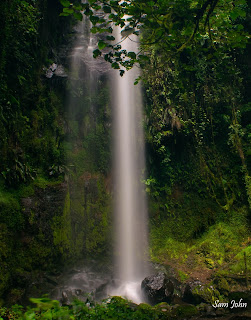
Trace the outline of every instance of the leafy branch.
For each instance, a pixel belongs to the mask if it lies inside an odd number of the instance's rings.
[[[238,0],[232,3],[226,0],[209,0],[203,1],[188,0],[184,6],[184,1],[179,0],[174,2],[169,0],[163,1],[158,0],[136,1],[100,0],[102,1],[91,0],[87,3],[71,3],[67,0],[60,0],[63,7],[62,16],[74,15],[75,19],[82,20],[82,14],[88,16],[92,24],[91,33],[106,34],[106,40],[100,40],[97,47],[93,53],[94,59],[102,55],[106,61],[111,63],[112,68],[120,70],[120,74],[123,75],[123,69],[129,70],[137,63],[143,68],[150,61],[147,53],[149,46],[154,46],[158,50],[164,51],[168,52],[170,57],[181,52],[193,42],[199,46],[201,37],[206,37],[214,49],[216,49],[216,42],[225,47],[245,47],[250,35],[243,31],[242,21],[245,17],[245,10],[247,5],[245,0]],[[143,54],[128,51],[122,48],[121,43],[131,35],[141,36],[140,43]],[[120,27],[122,39],[119,42],[112,34],[115,27]],[[113,44],[114,40],[118,42]]]

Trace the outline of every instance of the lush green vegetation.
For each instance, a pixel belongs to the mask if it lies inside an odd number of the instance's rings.
[[[0,168],[0,296],[5,298],[8,304],[14,303],[22,297],[26,289],[30,276],[35,282],[41,271],[52,270],[82,257],[97,256],[105,252],[108,247],[111,210],[108,177],[110,164],[109,141],[109,118],[108,105],[109,97],[105,80],[100,85],[100,92],[91,103],[96,113],[91,115],[90,106],[91,97],[87,87],[76,92],[72,91],[75,109],[67,111],[66,98],[71,90],[69,81],[65,78],[47,79],[44,74],[52,63],[64,63],[68,67],[67,57],[73,36],[72,28],[76,21],[70,17],[66,19],[60,18],[61,6],[59,1],[25,1],[1,1],[0,8],[1,33],[0,42],[0,150],[1,157]]]
[[[64,153],[61,142],[63,134],[61,125],[63,113],[62,106],[62,94],[55,90],[51,90],[47,83],[42,78],[42,68],[48,66],[51,62],[49,58],[51,49],[57,42],[62,41],[62,33],[59,37],[58,19],[55,14],[55,19],[50,22],[49,10],[59,10],[58,6],[53,3],[47,5],[46,1],[39,1],[35,4],[31,1],[12,1],[10,5],[8,1],[1,1],[1,28],[2,32],[0,41],[1,45],[0,62],[1,85],[0,106],[1,113],[0,120],[1,134],[0,132],[1,160],[0,174],[6,185],[13,186],[33,179],[41,171],[48,176],[51,165],[61,165],[64,160]],[[55,29],[55,36],[52,41],[48,35]],[[62,22],[61,28],[69,28],[69,23]]]
[[[116,319],[141,320],[181,319],[186,316],[190,317],[199,313],[195,306],[181,306],[169,310],[167,304],[163,303],[156,306],[152,307],[147,304],[136,305],[120,297],[113,297],[108,299],[99,304],[92,303],[88,306],[80,301],[75,301],[71,308],[67,307],[60,307],[59,302],[54,300],[50,300],[46,298],[38,299],[31,299],[33,303],[37,304],[36,308],[30,308],[26,310],[21,306],[15,305],[12,309],[0,308],[0,319],[21,319],[25,320],[32,319],[101,319]]]
[[[60,0],[64,8],[61,16],[74,15],[77,19],[82,20],[81,9],[88,16],[93,25],[91,31],[94,33],[108,33],[106,37],[106,41],[103,39],[99,41],[98,48],[94,52],[94,57],[102,55],[102,50],[106,48],[110,48],[111,52],[103,54],[105,60],[109,61],[114,69],[119,69],[122,67],[129,69],[137,62],[144,67],[144,62],[149,59],[149,55],[144,55],[145,51],[149,51],[149,46],[154,47],[161,53],[166,55],[169,60],[174,57],[180,52],[196,43],[203,47],[210,45],[215,49],[223,48],[244,48],[248,40],[248,32],[244,28],[242,22],[246,14],[247,4],[245,0],[239,0],[234,3],[223,0],[211,0],[203,1],[193,0],[185,1],[181,0],[175,1],[124,1],[121,3],[118,1],[97,1],[93,0],[86,3],[80,4],[79,1],[71,2],[67,0]],[[139,53],[132,52],[127,52],[124,48],[121,50],[120,40],[117,44],[111,44],[117,41],[113,36],[109,34],[113,32],[114,26],[119,26],[123,28],[121,33],[123,38],[130,36],[132,34],[138,35],[143,32],[143,36],[141,39],[141,49]],[[105,17],[98,15],[98,10],[107,13]],[[124,72],[121,68],[120,72],[122,76]]]
[[[212,280],[222,295],[228,295],[234,283],[227,278],[231,275],[246,275],[251,272],[250,231],[251,180],[250,175],[250,86],[250,4],[245,0],[228,1],[224,0],[130,1],[90,1],[84,4],[65,0],[35,1],[3,0],[0,4],[0,152],[0,294],[8,304],[14,304],[24,295],[26,284],[30,276],[35,277],[42,270],[51,270],[82,257],[97,257],[109,253],[110,244],[111,185],[111,136],[110,132],[111,114],[109,103],[109,84],[103,76],[97,83],[98,95],[91,96],[88,82],[76,85],[65,79],[46,79],[45,70],[54,62],[63,62],[68,67],[67,56],[60,58],[59,47],[69,45],[74,39],[72,28],[77,19],[82,20],[81,8],[93,24],[92,32],[101,34],[98,47],[94,52],[95,57],[103,56],[121,75],[137,63],[142,67],[141,82],[144,90],[147,173],[145,184],[149,199],[150,223],[150,251],[152,260],[161,264],[175,266],[178,279],[186,282],[199,269]],[[80,319],[116,318],[118,314],[126,319],[161,319],[166,316],[160,309],[143,305],[136,307],[121,298],[114,298],[109,302],[90,308],[79,302],[70,307],[59,307],[58,303],[47,300],[36,301],[37,309],[23,310],[20,306],[10,310],[1,309],[0,317],[12,319],[46,319],[51,318]],[[122,49],[111,34],[114,24],[124,28],[122,36],[138,35],[141,42],[140,52],[128,52]],[[108,14],[105,18],[95,14],[98,10]],[[71,101],[70,111],[66,109],[66,99]],[[176,311],[182,316],[185,311]]]
[[[152,222],[152,251],[155,258],[166,262],[173,257],[184,266],[192,257],[198,266],[216,270],[222,267],[240,272],[244,270],[242,250],[249,250],[250,218],[249,214],[250,202],[250,125],[246,120],[250,113],[250,95],[246,88],[250,86],[250,77],[246,76],[247,58],[250,54],[250,46],[245,47],[242,35],[250,31],[250,9],[243,3],[238,3],[229,11],[228,3],[218,2],[213,12],[208,11],[212,34],[198,22],[200,27],[188,43],[181,37],[180,49],[173,55],[168,50],[160,48],[160,44],[148,46],[147,53],[151,61],[143,70],[143,78],[147,95],[146,124],[148,155],[148,167],[149,177],[146,183],[150,198]],[[233,12],[240,6],[247,11],[233,18]],[[230,41],[233,32],[237,32],[242,29],[241,34],[235,36],[236,42]],[[221,23],[213,15],[221,16]],[[240,264],[234,268],[230,262]],[[232,31],[226,25],[228,21],[231,25]],[[220,31],[224,33],[225,37],[219,36]],[[218,23],[226,24],[219,28]]]

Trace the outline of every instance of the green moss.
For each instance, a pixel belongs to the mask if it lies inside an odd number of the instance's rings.
[[[210,258],[205,258],[205,262],[206,266],[210,269],[213,269],[215,266],[216,265],[214,260]],[[221,261],[220,259],[218,260],[216,261],[218,261],[222,262]]]
[[[178,273],[179,279],[181,282],[185,282],[189,277],[186,273],[180,270],[178,270]]]
[[[5,223],[8,228],[20,230],[23,226],[24,221],[19,202],[15,197],[13,197],[11,193],[9,193],[1,191],[0,194],[0,223]]]
[[[35,184],[31,183],[28,185],[23,185],[17,190],[17,194],[19,198],[24,198],[29,197],[33,195],[34,195],[35,191],[34,189],[34,185]]]
[[[171,314],[176,317],[181,318],[185,318],[194,316],[198,315],[198,311],[196,307],[192,305],[182,305],[174,307]]]
[[[168,237],[168,233],[166,229],[168,222],[163,222],[160,227],[154,228],[152,229],[151,236],[151,247],[150,251],[151,257],[152,260],[158,262],[163,262],[167,259],[169,258],[174,259],[181,259],[184,263],[187,257],[186,253],[188,246],[188,244],[176,240],[170,237]]]
[[[65,199],[65,203],[62,216],[56,216],[54,217],[52,222],[53,238],[53,242],[54,244],[58,249],[62,255],[64,259],[71,257],[72,239],[71,219],[70,204],[71,204],[70,199],[70,195],[68,191]]]
[[[52,186],[57,185],[63,182],[63,179],[61,178],[56,179],[54,178],[55,179],[50,179],[50,180],[42,176],[38,176],[34,181],[34,186],[36,186],[40,188],[44,189],[48,186]]]
[[[192,292],[195,298],[197,295],[202,298],[208,303],[211,304],[217,300],[220,300],[220,294],[218,290],[211,285],[206,285],[202,286],[198,286],[194,288],[193,288]]]
[[[42,243],[39,240],[39,236],[38,239],[36,238],[31,239],[30,243],[28,244],[26,249],[24,253],[27,262],[26,269],[30,268],[31,272],[34,269],[41,269],[45,270],[45,269],[50,267],[51,265],[51,259],[53,255],[52,249],[49,245],[47,246]]]
[[[30,307],[26,309],[20,306],[14,306],[10,309],[4,308],[0,308],[0,317],[11,319],[78,319],[90,319],[94,320],[96,319],[113,320],[117,319],[134,320],[164,320],[169,319],[166,314],[154,307],[143,305],[144,304],[138,306],[131,302],[120,297],[113,297],[110,299],[106,300],[101,303],[97,303],[90,308],[88,308],[86,304],[77,300],[74,301],[72,306],[68,307],[65,306],[61,307],[58,301],[45,298],[32,298],[31,302],[37,305],[32,308]]]
[[[247,242],[249,231],[248,231],[246,218],[247,212],[245,206],[236,211],[229,213],[229,220],[224,222],[222,221],[209,227],[209,229],[196,239],[184,242],[178,241],[170,230],[169,220],[163,221],[162,223],[153,225],[151,229],[151,239],[150,246],[151,259],[156,262],[165,263],[169,260],[173,260],[191,269],[194,266],[200,266],[209,269],[215,270],[223,265],[227,268],[228,272],[243,273],[245,268],[244,263],[244,252],[246,252],[247,260],[247,271],[250,272],[250,267],[251,263],[250,258],[250,251],[249,247],[243,249],[243,243]],[[188,261],[193,261],[193,266],[192,264]]]
[[[225,279],[227,278],[222,277],[218,277],[217,281],[216,279],[217,287],[217,288],[220,292],[221,293],[225,296],[228,296],[228,294],[230,290],[231,289],[229,284],[227,280]]]
[[[154,306],[155,309],[162,312],[166,314],[170,314],[171,308],[172,308],[169,304],[165,302],[162,302]]]
[[[105,189],[104,178],[101,174],[95,182],[97,189],[97,193],[93,200],[88,202],[85,212],[86,218],[86,242],[85,244],[86,248],[86,252],[91,255],[97,255],[101,254],[106,251],[106,250],[109,245],[110,237],[109,238],[110,223],[109,219],[111,210],[111,200]]]
[[[237,254],[240,250],[240,245],[243,240],[243,224],[238,229],[238,225],[227,224],[222,222],[216,225],[211,227],[207,233],[190,249],[196,251],[196,253],[204,257],[206,265],[210,268],[213,268],[222,265],[223,262],[229,262],[232,260],[233,254]]]
[[[61,177],[56,179],[54,178],[50,179],[46,178],[43,176],[38,175],[34,180],[29,183],[23,184],[25,183],[18,185],[20,186],[16,189],[14,191],[13,189],[11,194],[13,195],[18,199],[29,197],[33,196],[35,193],[35,187],[42,188],[40,189],[45,189],[46,187],[51,186],[57,185],[63,182],[63,178]]]
[[[230,271],[236,274],[245,274],[246,270],[249,275],[251,274],[251,245],[250,245],[243,249],[235,255],[232,261],[232,264],[230,268]],[[246,255],[246,267],[245,265],[244,252]]]
[[[173,190],[173,193],[177,192],[178,199],[175,199],[168,195],[165,199],[160,199],[156,200],[150,199],[150,214],[153,218],[152,221],[154,225],[152,229],[165,229],[164,234],[168,237],[181,242],[186,242],[199,237],[206,231],[209,229],[210,225],[216,221],[218,216],[220,216],[221,209],[211,200],[203,198],[197,194]]]

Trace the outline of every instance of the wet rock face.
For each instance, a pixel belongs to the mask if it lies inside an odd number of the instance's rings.
[[[50,65],[48,69],[44,68],[46,78],[50,79],[51,78],[54,76],[63,77],[67,77],[67,73],[66,73],[64,68],[63,65],[58,64],[54,63],[51,65]]]
[[[158,273],[158,274],[147,277],[142,281],[141,288],[147,300],[152,304],[157,304],[161,302],[170,302],[172,299],[174,290],[174,286],[172,281],[163,273]]]
[[[183,295],[183,301],[196,305],[202,303],[207,302],[204,296],[206,295],[204,294],[205,288],[203,284],[198,280],[192,280],[185,285]]]
[[[57,215],[61,216],[63,212],[64,204],[67,191],[67,183],[62,183],[54,186],[48,186],[45,188],[37,188],[32,196],[22,199],[21,202],[23,209],[24,215],[26,222],[26,237],[30,237],[37,236],[37,234],[42,233],[47,242],[53,243],[53,235],[51,227],[51,222],[53,217]],[[25,238],[22,240],[25,241]]]

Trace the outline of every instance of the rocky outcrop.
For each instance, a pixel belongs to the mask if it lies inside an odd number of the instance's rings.
[[[213,286],[208,284],[204,284],[200,281],[196,279],[185,283],[181,283],[173,276],[169,276],[164,272],[159,272],[159,273],[146,277],[142,282],[141,287],[143,294],[145,298],[150,304],[155,305],[162,302],[166,302],[174,304],[187,304],[198,305],[202,303],[212,305],[213,302],[220,297],[219,291]]]
[[[183,301],[194,304],[199,304],[203,302],[206,302],[202,295],[203,289],[204,288],[202,284],[199,280],[195,280],[187,283],[184,288],[183,297]]]
[[[202,283],[198,280],[192,280],[185,284],[183,291],[183,295],[182,300],[185,302],[190,303],[194,305],[197,305],[201,303],[212,303],[215,298],[216,300],[219,295],[220,295],[218,291],[214,287],[210,285],[206,285]]]
[[[174,286],[173,282],[169,279],[167,277],[164,273],[158,273],[158,274],[147,277],[142,281],[141,288],[146,298],[149,302],[151,304],[157,304],[161,302],[170,302],[172,299],[174,290]]]
[[[60,64],[53,63],[53,64],[48,67],[50,68],[44,68],[46,78],[50,79],[51,78],[54,76],[63,77],[67,77],[67,73],[65,72],[65,68]]]

